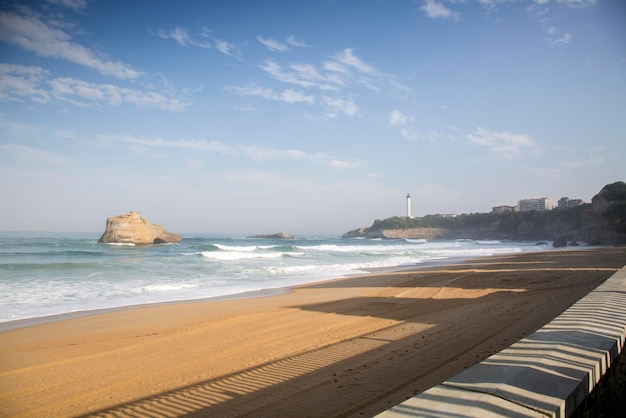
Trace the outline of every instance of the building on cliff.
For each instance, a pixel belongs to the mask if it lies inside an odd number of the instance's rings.
[[[585,202],[581,199],[570,199],[567,197],[562,197],[562,198],[558,200],[557,209],[565,209],[579,206],[584,204]]]
[[[500,213],[511,212],[515,212],[519,209],[518,208],[517,206],[511,206],[503,205],[501,206],[496,206],[492,207],[492,213]]]
[[[518,201],[517,207],[520,212],[527,211],[544,211],[552,209],[552,204],[550,199],[543,197],[544,198],[523,199]]]

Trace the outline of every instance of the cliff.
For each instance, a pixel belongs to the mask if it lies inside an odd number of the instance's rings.
[[[617,182],[607,185],[592,199],[592,203],[573,208],[536,212],[478,213],[461,215],[451,218],[434,215],[410,219],[402,217],[394,217],[375,221],[372,226],[355,229],[344,234],[343,238],[353,238],[358,237],[396,239],[402,238],[417,239],[490,239],[523,241],[542,240],[565,242],[585,242],[591,245],[610,245],[626,243],[626,182]]]
[[[182,241],[179,235],[166,231],[159,225],[152,224],[138,212],[132,211],[129,213],[108,218],[105,231],[98,242],[101,243],[121,243],[144,244],[175,243]]]

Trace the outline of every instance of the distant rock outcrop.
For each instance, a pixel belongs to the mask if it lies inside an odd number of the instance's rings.
[[[253,238],[274,239],[294,239],[294,236],[288,234],[287,232],[282,231],[280,232],[275,234],[263,235],[256,235],[250,236],[247,238]]]
[[[108,218],[105,231],[98,242],[103,243],[149,244],[170,243],[180,242],[181,238],[179,235],[166,231],[159,225],[152,224],[138,212],[132,211],[129,213]]]

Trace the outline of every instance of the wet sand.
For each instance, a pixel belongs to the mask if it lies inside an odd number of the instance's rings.
[[[626,263],[626,247],[554,251],[477,259],[459,265],[437,266],[412,271],[356,276],[295,287],[290,292],[255,298],[179,303],[112,311],[0,332],[0,416],[164,416],[267,417],[288,416],[311,417],[369,417],[450,377],[540,328],[605,280]]]

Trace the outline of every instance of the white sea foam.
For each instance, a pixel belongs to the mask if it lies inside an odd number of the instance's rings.
[[[348,253],[379,254],[383,253],[387,254],[399,251],[414,250],[418,249],[416,246],[408,244],[384,245],[386,244],[374,245],[348,245],[326,244],[313,246],[296,246],[297,249],[311,251],[333,253]]]
[[[195,289],[199,287],[198,285],[186,284],[162,284],[158,285],[151,285],[145,286],[135,290],[135,291],[139,293],[152,292],[169,292],[173,291],[182,290]]]
[[[268,250],[279,247],[276,245],[268,245],[262,246],[264,245],[242,246],[236,246],[220,244],[212,244],[217,248],[224,251],[246,252],[262,250]]]
[[[239,238],[183,237],[182,243],[165,246],[101,245],[92,237],[5,237],[0,234],[0,322],[83,310],[230,295],[256,290],[283,287],[367,272],[379,268],[391,268],[397,266],[413,266],[430,261],[529,251],[540,251],[550,247],[526,243],[460,240],[449,241],[342,239],[333,237],[290,240],[286,242],[271,240],[251,240]]]
[[[220,252],[222,251],[205,251],[201,253],[203,257],[210,259],[225,261],[235,261],[249,259],[271,259],[278,258],[282,257],[284,253],[280,252],[264,252],[234,251]]]

